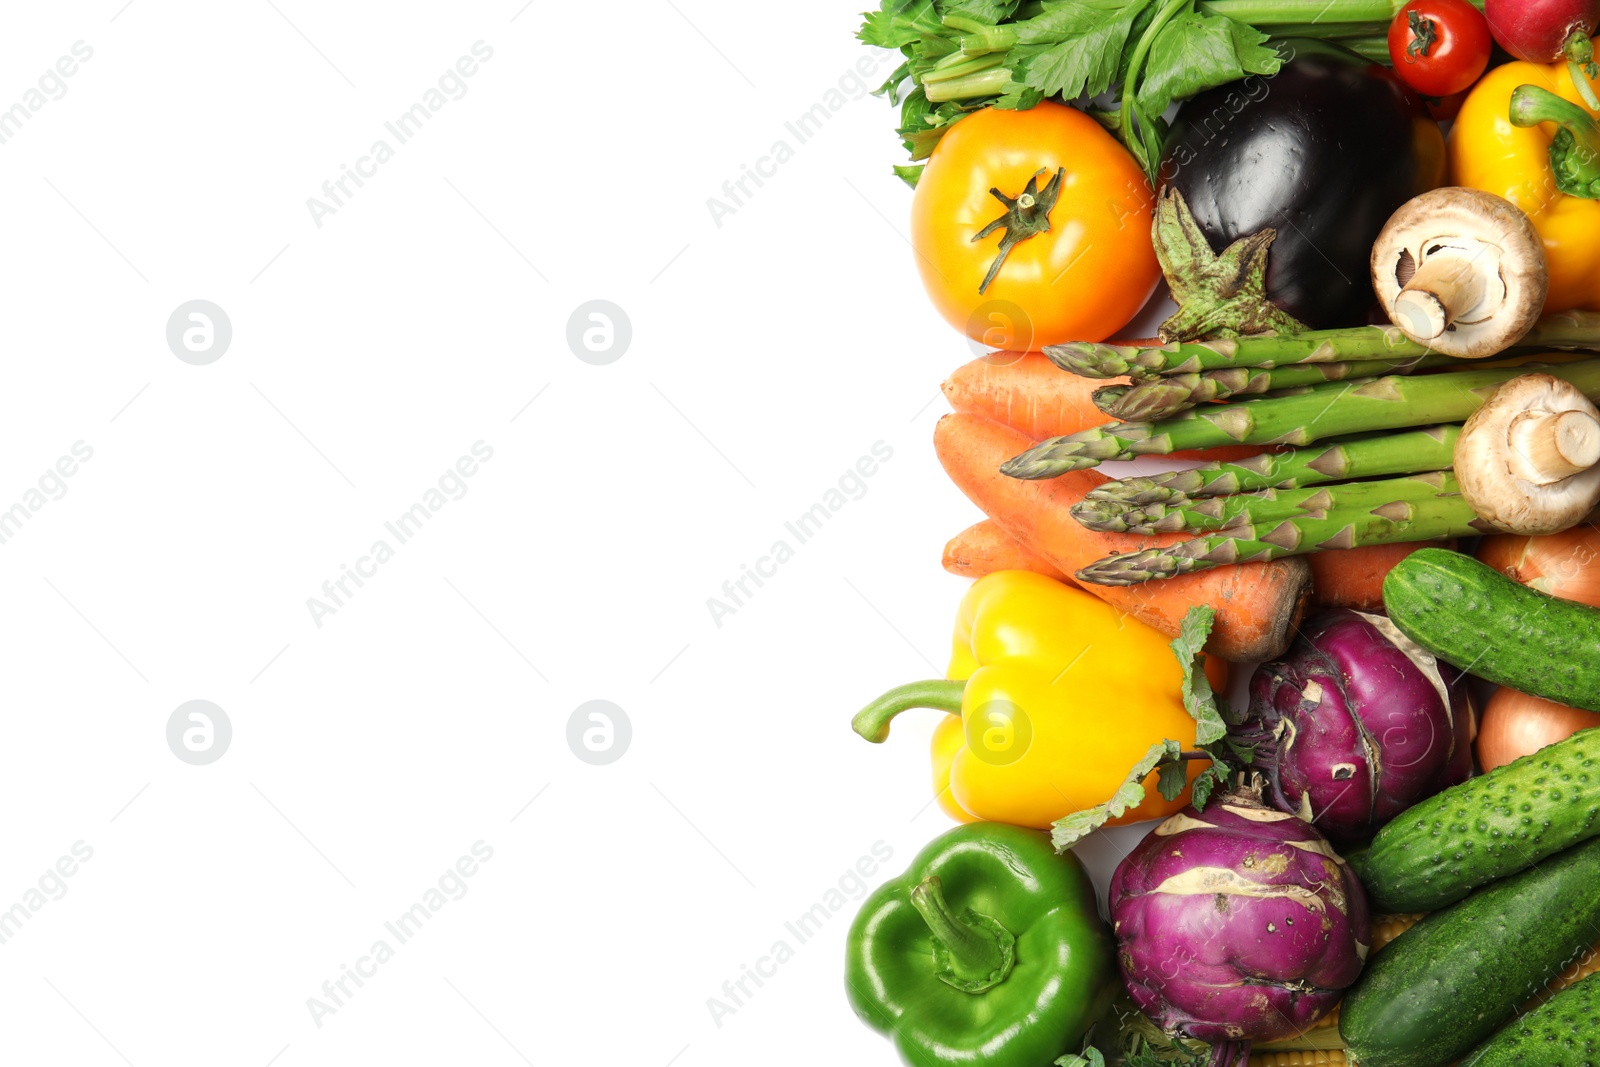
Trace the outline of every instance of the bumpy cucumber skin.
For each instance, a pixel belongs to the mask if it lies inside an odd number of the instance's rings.
[[[1384,606],[1392,621],[1405,634],[1447,662],[1488,680],[1571,706],[1600,712],[1600,610],[1549,596],[1522,585],[1468,556],[1442,549],[1426,547],[1397,563],[1383,583]]]
[[[1442,792],[1412,807],[1381,829],[1366,852],[1361,875],[1377,914],[1396,914],[1432,911],[1461,899],[1474,888],[1505,877],[1600,834],[1600,728],[1592,728]]]
[[[1600,1063],[1600,974],[1593,974],[1563,991],[1531,1012],[1513,1021],[1462,1063],[1459,1067],[1592,1067]]]
[[[1429,915],[1374,957],[1341,1006],[1340,1033],[1352,1058],[1364,1067],[1445,1067],[1486,1039],[1596,938],[1596,917],[1600,912],[1600,840],[1593,840],[1563,853],[1540,866],[1487,887],[1450,908]],[[1540,1059],[1526,1061],[1548,1067],[1555,1061]]]

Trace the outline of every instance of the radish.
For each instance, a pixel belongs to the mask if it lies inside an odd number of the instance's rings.
[[[1600,102],[1590,81],[1600,76],[1594,57],[1591,38],[1600,24],[1600,0],[1486,0],[1484,12],[1494,38],[1499,45],[1517,59],[1544,64],[1567,60],[1575,84],[1591,110],[1600,112]]]

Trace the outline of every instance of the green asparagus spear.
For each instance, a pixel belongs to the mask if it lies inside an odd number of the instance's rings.
[[[1490,530],[1458,494],[1441,490],[1448,476],[1442,471],[1393,481],[1389,501],[1376,507],[1329,511],[1258,524],[1237,526],[1170,546],[1101,559],[1077,572],[1077,580],[1094,584],[1125,586],[1230,564],[1263,561],[1324,550],[1475,535]]]
[[[1105,501],[1128,507],[1156,504],[1180,504],[1190,500],[1272,489],[1302,488],[1349,480],[1450,469],[1460,426],[1442,425],[1411,431],[1343,439],[1321,446],[1270,453],[1234,462],[1212,462],[1190,470],[1166,472],[1105,483],[1087,494],[1088,500]]]
[[[1502,383],[1529,371],[1522,367],[1500,367],[1416,376],[1386,376],[1361,383],[1343,382],[1312,388],[1303,394],[1191,409],[1166,422],[1113,423],[1042,442],[1001,466],[1003,474],[1022,479],[1042,479],[1093,466],[1105,461],[1239,444],[1306,445],[1327,437],[1464,420]],[[1567,380],[1591,398],[1600,397],[1600,359],[1543,366],[1540,371]]]
[[[1404,478],[1341,483],[1307,488],[1265,490],[1260,492],[1205,498],[1200,500],[1132,506],[1107,501],[1085,499],[1072,508],[1072,514],[1083,526],[1096,531],[1144,534],[1215,531],[1243,525],[1261,526],[1306,515],[1319,518],[1333,512],[1348,513],[1382,506],[1394,498],[1393,494],[1410,490],[1416,474]],[[1429,477],[1442,478],[1438,492],[1458,493],[1454,475],[1447,471]]]
[[[1129,346],[1076,342],[1046,347],[1043,352],[1062,369],[1091,378],[1199,373],[1244,367],[1275,368],[1296,364],[1376,360],[1401,362],[1436,353],[1404,336],[1396,327],[1366,327],[1153,346]],[[1573,311],[1543,317],[1517,345],[1515,350],[1550,349],[1600,350],[1600,313]]]
[[[1449,365],[1461,366],[1462,361],[1443,355],[1435,354],[1399,361],[1377,359],[1293,365],[1280,368],[1239,368],[1134,380],[1133,385],[1105,387],[1094,392],[1094,404],[1107,414],[1122,421],[1159,421],[1199,404],[1239,396],[1281,393],[1285,389],[1313,386],[1329,382],[1393,374],[1409,374],[1417,370]]]

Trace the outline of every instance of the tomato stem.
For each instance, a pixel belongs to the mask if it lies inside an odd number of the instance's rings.
[[[1415,62],[1418,57],[1427,58],[1438,39],[1437,22],[1424,16],[1418,10],[1413,10],[1408,13],[1408,26],[1410,37],[1406,50],[1407,62]]]
[[[989,192],[1006,207],[1006,212],[982,228],[970,241],[977,242],[1004,228],[998,253],[979,288],[980,296],[986,292],[1014,247],[1028,238],[1050,230],[1050,213],[1056,203],[1066,168],[1061,167],[1041,191],[1037,186],[1038,177],[1046,172],[1043,168],[1031,176],[1022,193],[1016,198],[1009,197],[994,186]]]

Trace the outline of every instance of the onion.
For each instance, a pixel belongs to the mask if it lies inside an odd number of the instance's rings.
[[[1490,698],[1480,721],[1476,750],[1482,769],[1486,772],[1562,740],[1585,728],[1600,727],[1600,714],[1573,708],[1509,688],[1501,688]]]
[[[1520,583],[1552,596],[1600,608],[1600,528],[1586,522],[1560,533],[1537,536],[1501,535],[1485,538],[1476,554],[1481,561]]]

